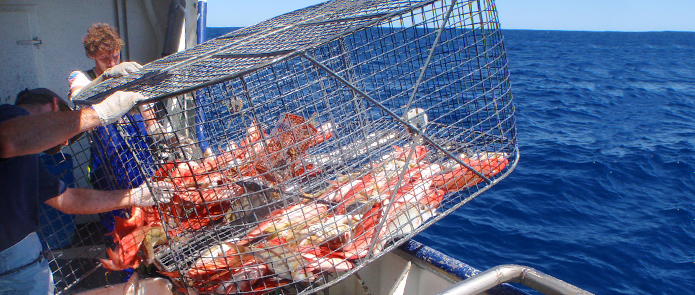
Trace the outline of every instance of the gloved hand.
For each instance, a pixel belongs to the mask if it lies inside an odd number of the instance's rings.
[[[172,183],[165,181],[151,183],[152,189],[151,191],[145,182],[137,188],[131,189],[130,195],[133,199],[133,205],[140,207],[146,207],[155,205],[155,198],[158,203],[166,203],[170,202],[173,195],[174,187]]]
[[[116,122],[119,119],[129,111],[140,101],[147,98],[138,93],[132,92],[117,91],[105,99],[100,103],[90,107],[96,111],[103,126]]]
[[[105,79],[115,78],[128,75],[131,73],[139,71],[143,68],[141,65],[135,62],[123,62],[106,70],[102,75]]]

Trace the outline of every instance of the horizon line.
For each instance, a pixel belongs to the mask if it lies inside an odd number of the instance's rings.
[[[513,30],[536,31],[551,31],[574,32],[595,32],[602,33],[600,32],[630,33],[665,33],[669,32],[674,33],[695,33],[695,31],[668,30],[659,30],[637,31],[630,31],[608,30],[587,30],[565,29],[529,29],[507,28],[503,28],[500,30]],[[205,28],[245,28],[251,26],[208,26]]]

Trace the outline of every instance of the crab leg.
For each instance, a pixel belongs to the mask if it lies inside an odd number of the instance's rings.
[[[438,175],[434,177],[434,182],[433,187],[445,190],[447,193],[459,191],[482,182],[484,179],[469,169],[463,166],[459,166],[448,172]],[[491,177],[501,172],[509,162],[504,153],[490,153],[494,156],[481,159],[473,159],[467,158],[461,160],[466,164],[479,172],[486,177]]]

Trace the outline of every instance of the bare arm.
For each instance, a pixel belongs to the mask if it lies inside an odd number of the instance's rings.
[[[69,94],[70,99],[71,99],[77,96],[79,93],[85,86],[74,86],[70,89]]]
[[[97,113],[92,108],[87,108],[76,111],[58,112],[18,117],[8,120],[0,124],[0,158],[7,158],[38,153],[56,146],[63,143],[71,137],[100,125],[100,121]]]
[[[63,194],[48,200],[45,203],[67,214],[89,214],[100,213],[123,208],[131,207],[135,205],[135,199],[131,194],[132,190],[125,190],[105,191],[89,189],[72,188],[68,188]]]
[[[67,214],[91,214],[105,212],[135,206],[145,207],[156,205],[155,198],[161,203],[166,203],[170,201],[173,196],[172,192],[173,184],[165,181],[150,183],[151,187],[144,183],[136,188],[125,190],[106,191],[90,189],[69,188],[62,194],[56,197],[49,199],[45,203]]]

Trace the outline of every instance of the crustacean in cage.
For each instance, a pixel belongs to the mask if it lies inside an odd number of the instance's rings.
[[[134,156],[148,151],[154,159],[138,159],[138,175],[154,175],[148,182],[165,181],[173,184],[171,203],[156,205],[158,222],[135,225],[124,223],[113,233],[120,241],[103,265],[114,268],[132,267],[150,261],[149,244],[167,243],[154,248],[156,265],[187,291],[203,293],[267,293],[281,286],[280,294],[314,294],[341,281],[395,247],[497,183],[516,166],[519,156],[514,105],[504,44],[493,1],[331,1],[302,9],[223,35],[193,49],[182,51],[145,65],[142,73],[103,83],[82,94],[86,107],[117,88],[143,93],[156,106],[164,139],[147,145],[126,147]],[[149,139],[156,133],[138,134]],[[163,233],[168,241],[156,240]]]
[[[359,177],[342,177],[330,183],[329,188],[314,194],[305,194],[303,201],[273,211],[260,221],[243,236],[203,250],[199,258],[183,274],[188,286],[205,293],[228,294],[236,292],[266,292],[280,286],[301,281],[315,281],[324,274],[348,271],[370,255],[377,255],[390,240],[409,234],[436,214],[437,209],[448,193],[462,190],[481,182],[482,178],[465,167],[452,164],[444,165],[426,162],[427,147],[417,145],[409,162],[408,157],[409,149],[395,148],[394,152],[386,156],[368,173]],[[479,153],[462,158],[463,162],[487,177],[491,177],[501,172],[509,162],[505,153]],[[168,273],[179,280],[179,274]]]
[[[451,160],[441,164],[428,162],[429,149],[417,144],[411,148],[394,147],[392,151],[370,166],[367,173],[342,176],[328,183],[326,189],[309,193],[303,192],[301,198],[294,198],[286,206],[255,217],[260,219],[242,236],[205,250],[205,254],[182,273],[187,284],[200,292],[224,294],[239,292],[265,291],[294,282],[318,280],[323,274],[348,271],[363,260],[380,252],[390,240],[407,235],[438,213],[437,209],[447,194],[471,187],[485,180],[468,167],[488,178],[501,172],[508,163],[507,154],[486,152],[462,156],[461,160],[467,167]],[[218,155],[203,160],[164,164],[152,180],[173,182],[175,189],[172,204],[160,204],[161,215],[154,208],[133,208],[130,219],[119,219],[112,234],[118,243],[115,251],[109,250],[109,260],[102,260],[104,267],[115,270],[136,267],[143,261],[152,262],[152,246],[167,243],[167,236],[177,240],[186,233],[193,233],[219,222],[232,222],[245,218],[245,212],[283,198],[283,194],[273,187],[280,182],[317,172],[318,167],[307,167],[303,160],[307,150],[331,137],[329,124],[318,128],[299,116],[287,115],[270,134],[254,122],[247,130],[246,138]],[[176,279],[181,279],[179,272],[162,272]]]
[[[231,177],[247,176],[252,177],[259,176],[270,182],[277,183],[293,177],[318,173],[311,163],[303,163],[302,159],[310,147],[320,144],[332,136],[330,123],[317,127],[314,123],[300,116],[292,114],[286,114],[276,127],[270,134],[264,130],[253,120],[248,128],[246,138],[237,144],[231,141],[228,150],[215,157],[209,157],[200,162],[195,161],[173,162],[164,165],[155,173],[156,179],[169,180],[180,188],[193,187],[198,188],[211,186],[224,182]]]
[[[107,254],[110,259],[100,259],[104,267],[111,270],[122,270],[130,268],[137,268],[142,262],[144,258],[147,264],[151,263],[154,258],[154,254],[153,247],[167,242],[167,238],[158,213],[156,212],[156,208],[154,207],[132,207],[130,211],[130,218],[126,219],[116,216],[114,230],[108,234],[112,236],[116,244],[115,249],[107,249]],[[143,250],[141,255],[139,250]]]
[[[116,243],[116,248],[108,250],[109,259],[101,260],[104,267],[113,270],[136,268],[142,261],[142,257],[138,255],[140,249],[145,247],[145,258],[150,262],[152,258],[152,246],[166,243],[166,236],[177,237],[186,232],[194,232],[221,220],[229,222],[242,218],[238,212],[257,207],[272,198],[277,199],[279,195],[271,191],[258,193],[262,188],[255,182],[268,182],[273,183],[279,179],[275,175],[283,175],[280,179],[319,172],[310,165],[303,165],[298,162],[307,149],[321,143],[331,137],[330,124],[317,127],[300,116],[287,113],[270,135],[254,122],[248,129],[246,138],[238,145],[232,143],[231,149],[213,157],[208,157],[200,162],[190,161],[176,163],[172,162],[164,164],[153,176],[152,181],[171,181],[175,188],[172,204],[159,204],[164,213],[164,220],[154,208],[132,208],[130,219],[117,218],[115,227],[111,233]],[[162,223],[167,223],[169,231],[165,234]]]

